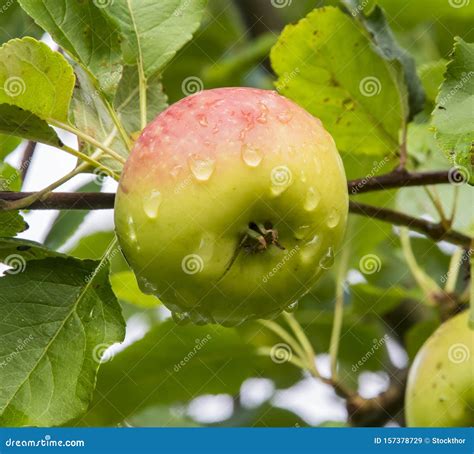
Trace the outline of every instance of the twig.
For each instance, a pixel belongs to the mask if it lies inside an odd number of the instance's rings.
[[[454,168],[449,171],[411,172],[400,170],[396,170],[383,175],[353,180],[348,182],[348,190],[350,195],[355,195],[368,192],[398,188],[404,187],[419,186],[450,183],[450,181],[462,181],[463,176]]]
[[[459,232],[452,230],[447,231],[440,223],[434,223],[424,219],[411,217],[403,213],[388,209],[381,208],[353,201],[349,202],[349,211],[354,214],[370,217],[399,226],[407,226],[412,230],[423,234],[436,241],[445,241],[465,247],[470,247],[471,238]]]
[[[22,182],[24,182],[26,178],[34,153],[36,148],[37,142],[33,141],[28,141],[28,142],[23,152],[23,154],[21,162],[20,169],[22,180]]]
[[[53,209],[56,210],[89,210],[112,209],[114,205],[115,193],[104,193],[86,192],[82,193],[68,192],[52,192],[42,200],[38,200],[27,207],[28,209],[47,210]],[[36,194],[36,192],[0,192],[0,205],[2,201],[15,201]]]

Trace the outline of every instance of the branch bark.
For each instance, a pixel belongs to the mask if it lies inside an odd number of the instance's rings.
[[[448,171],[442,171],[420,172],[416,173],[398,169],[386,174],[374,177],[364,178],[348,181],[348,190],[350,195],[354,195],[369,192],[406,187],[452,183],[459,183],[465,181],[465,176],[454,168]]]
[[[424,219],[416,218],[407,215],[390,209],[386,209],[353,201],[349,202],[349,211],[354,214],[360,215],[377,219],[386,222],[400,226],[405,226],[416,232],[421,233],[436,241],[445,241],[465,247],[469,247],[471,242],[471,238],[459,232],[452,230],[446,230],[442,224],[429,221]]]
[[[354,214],[373,218],[401,226],[407,226],[413,230],[423,234],[436,241],[444,240],[465,247],[469,247],[472,239],[459,232],[447,228],[441,224],[422,219],[409,216],[403,213],[388,209],[372,206],[350,200],[349,211]],[[462,181],[462,176],[455,168],[450,171],[446,171],[411,173],[404,171],[396,170],[390,173],[376,177],[348,181],[348,189],[351,194],[359,194],[365,192],[410,186],[433,184],[439,184]],[[75,193],[53,192],[42,199],[27,207],[31,209],[84,209],[88,210],[113,209],[115,194],[111,193]],[[33,194],[29,192],[0,192],[0,210],[6,208],[5,203],[2,207],[2,202],[17,200]]]

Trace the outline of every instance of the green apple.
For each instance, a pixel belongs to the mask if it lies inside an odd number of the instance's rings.
[[[330,267],[345,230],[348,208],[347,185],[343,165],[332,138],[319,121],[297,105],[273,91],[244,88],[225,88],[204,91],[188,97],[171,106],[146,127],[137,141],[122,174],[115,205],[115,223],[120,245],[144,292],[158,296],[180,322],[236,324],[249,318],[273,318],[286,308],[294,308],[298,298],[309,291],[323,270]]]
[[[474,332],[468,327],[468,310],[443,323],[426,342],[417,354],[409,373],[406,395],[406,418],[408,426],[451,427],[474,426]]]

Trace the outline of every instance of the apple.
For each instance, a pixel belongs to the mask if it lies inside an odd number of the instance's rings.
[[[323,271],[331,266],[335,252],[344,234],[348,209],[347,183],[342,162],[332,138],[319,121],[297,105],[273,91],[245,88],[224,88],[203,91],[179,101],[160,114],[145,128],[135,144],[122,173],[115,204],[115,225],[120,245],[144,292],[156,295],[174,314],[175,320],[181,323],[191,320],[196,324],[217,323],[231,326],[248,319],[274,317],[285,309],[292,310],[301,296],[309,291]]]
[[[474,426],[474,332],[468,327],[468,310],[443,323],[424,344],[417,354],[409,373],[406,395],[406,419],[409,426],[449,427]]]

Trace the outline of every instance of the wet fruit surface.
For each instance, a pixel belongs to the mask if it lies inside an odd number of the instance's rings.
[[[272,317],[289,308],[296,308],[295,302],[314,285],[320,274],[331,266],[345,229],[348,202],[345,177],[334,142],[318,120],[290,101],[271,91],[243,88],[230,88],[204,91],[184,99],[169,108],[147,126],[138,140],[126,164],[118,190],[115,211],[116,230],[122,249],[144,292],[156,294],[173,312],[176,322],[237,324],[246,319]]]
[[[443,323],[425,343],[418,353],[410,370],[406,395],[406,418],[408,426],[460,427],[474,426],[474,332],[468,328],[468,310]]]

